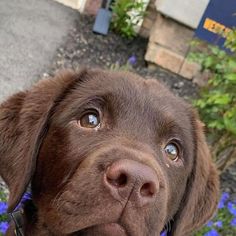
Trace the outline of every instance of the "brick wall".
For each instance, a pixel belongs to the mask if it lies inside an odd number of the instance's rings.
[[[85,6],[84,13],[87,14],[92,15],[96,15],[97,13],[97,12],[101,6],[102,2],[102,0],[87,0]]]
[[[155,5],[155,1],[157,0],[150,0],[149,4],[148,4],[146,12],[146,16],[145,16],[140,30],[139,33],[142,37],[148,38],[150,34],[150,31],[155,21],[157,14],[156,6]]]

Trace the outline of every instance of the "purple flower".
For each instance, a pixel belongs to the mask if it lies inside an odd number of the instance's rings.
[[[159,235],[162,236],[166,236],[166,234],[167,236],[166,231],[164,231]]]
[[[224,208],[226,202],[229,198],[229,193],[225,192],[222,194],[219,204],[218,203],[218,207],[219,209]]]
[[[230,222],[231,226],[236,227],[236,218],[232,219],[231,224]]]
[[[218,232],[214,229],[211,230],[204,234],[204,236],[219,236]]]
[[[1,233],[5,234],[7,230],[9,225],[8,224],[7,222],[0,222],[0,233]]]
[[[232,215],[236,216],[236,204],[232,203],[233,202],[228,202],[228,206],[227,204],[228,209]]]
[[[7,203],[5,202],[0,202],[0,215],[3,214],[5,214],[7,210]]]
[[[221,209],[225,207],[224,203],[225,204],[222,200],[220,200],[218,206],[219,209]]]
[[[136,56],[132,55],[128,60],[128,63],[132,65],[135,65],[137,61],[137,60]]]
[[[25,192],[20,202],[16,207],[15,209],[17,209],[15,210],[19,209],[22,205],[23,204],[28,200],[32,199],[32,194],[30,192],[26,192],[26,194]]]
[[[206,225],[209,227],[213,226],[213,222],[211,221],[209,221]]]
[[[32,194],[30,192],[26,192],[23,196],[21,202],[24,202],[31,199],[32,198]]]
[[[229,193],[227,192],[223,192],[221,198],[224,202],[228,200],[229,198]]]
[[[214,223],[216,227],[221,228],[223,227],[223,225],[222,221],[218,221]]]

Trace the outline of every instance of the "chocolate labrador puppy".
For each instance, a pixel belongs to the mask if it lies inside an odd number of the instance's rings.
[[[13,218],[13,222],[6,235],[15,235],[14,230],[20,235],[40,236],[53,235],[58,236],[62,235],[131,236],[159,236],[164,229],[170,236],[187,236],[203,225],[212,215],[216,209],[219,189],[218,175],[212,162],[203,132],[203,127],[195,111],[181,99],[176,97],[163,86],[155,80],[145,80],[136,75],[126,72],[109,72],[83,69],[80,73],[64,72],[54,78],[41,81],[28,91],[17,93],[0,105],[0,174],[7,184],[10,191],[8,212],[13,212],[30,184],[32,197],[25,202],[19,216]]]

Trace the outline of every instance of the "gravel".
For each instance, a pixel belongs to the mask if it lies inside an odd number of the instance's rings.
[[[126,40],[111,32],[106,36],[99,35],[92,32],[93,22],[94,24],[94,18],[90,16],[79,15],[75,26],[69,33],[66,44],[59,48],[55,57],[49,74],[53,74],[60,69],[65,68],[72,68],[77,70],[83,66],[90,67],[96,67],[108,69],[112,69],[117,65],[123,65],[127,63],[128,59],[132,56],[136,57],[137,62],[133,67],[133,71],[145,77],[153,77],[163,82],[177,94],[187,98],[187,97],[196,95],[197,87],[192,82],[174,74],[168,72],[160,68],[147,69],[147,66],[144,57],[146,51],[148,40],[138,37],[133,40]]]

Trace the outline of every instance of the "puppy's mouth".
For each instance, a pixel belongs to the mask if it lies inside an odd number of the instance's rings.
[[[124,227],[117,223],[106,223],[108,224],[103,224],[90,227],[86,229],[84,229],[80,231],[76,232],[77,233],[72,235],[80,236],[117,236],[128,236],[128,235]]]

